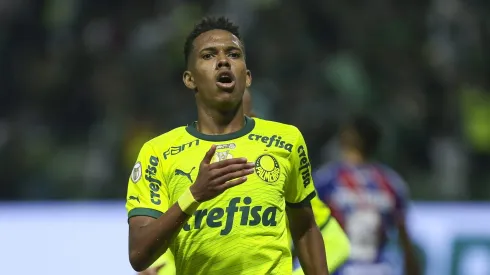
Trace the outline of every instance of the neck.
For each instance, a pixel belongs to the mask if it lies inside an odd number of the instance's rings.
[[[234,110],[223,112],[224,111],[213,110],[206,108],[198,108],[198,112],[197,129],[201,133],[209,135],[219,135],[232,133],[238,131],[244,127],[244,115],[241,103],[238,108]]]
[[[343,159],[348,163],[356,165],[365,163],[367,160],[361,153],[356,150],[347,150],[343,152]]]

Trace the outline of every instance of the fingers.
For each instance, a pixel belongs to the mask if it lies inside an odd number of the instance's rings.
[[[229,181],[219,186],[219,189],[222,191],[224,191],[232,187],[242,184],[247,181],[247,177],[246,176],[230,181]]]
[[[243,183],[247,180],[247,176],[254,173],[255,163],[248,163],[246,158],[233,158],[211,163],[213,157],[216,152],[216,145],[212,145],[211,147],[205,155],[203,159],[201,169],[199,174],[203,176],[204,182],[207,182],[208,190],[214,190],[220,193],[225,190],[232,187]],[[211,197],[217,196],[215,195]]]
[[[241,170],[254,168],[255,167],[254,163],[242,163],[238,164],[231,164],[218,169],[215,169],[211,170],[212,179],[213,178],[217,178],[222,176],[226,174]]]
[[[209,165],[209,169],[211,170],[215,169],[219,169],[224,167],[236,164],[245,164],[247,163],[247,159],[245,158],[231,158],[233,159],[228,159],[216,162]]]
[[[213,157],[216,151],[216,145],[212,145],[210,149],[207,152],[204,157],[202,162],[206,164],[210,164]]]
[[[215,181],[218,185],[222,184],[221,185],[225,184],[229,181],[230,181],[243,177],[245,177],[253,173],[254,171],[254,169],[247,169],[245,170],[241,170],[230,173],[228,173],[216,179]]]

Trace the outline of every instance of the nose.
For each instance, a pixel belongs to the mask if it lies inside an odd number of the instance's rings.
[[[224,67],[229,68],[230,68],[230,64],[228,59],[226,55],[222,53],[222,54],[219,55],[218,58],[216,66],[216,69],[220,69]]]

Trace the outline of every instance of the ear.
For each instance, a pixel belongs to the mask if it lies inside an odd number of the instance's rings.
[[[194,90],[196,89],[196,85],[195,84],[194,79],[191,72],[187,70],[183,73],[183,82],[185,86],[189,89]]]
[[[247,89],[248,88],[251,86],[252,82],[252,75],[250,70],[247,70],[246,85]]]

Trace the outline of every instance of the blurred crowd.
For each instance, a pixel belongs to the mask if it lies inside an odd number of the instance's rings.
[[[379,158],[396,168],[410,184],[413,199],[430,200],[452,199],[477,200],[490,199],[490,2],[482,0],[351,1],[287,0],[177,0],[2,0],[0,4],[0,156],[1,168],[0,199],[21,200],[44,199],[81,199],[124,198],[129,174],[141,145],[151,137],[196,120],[193,94],[182,85],[184,39],[193,26],[204,15],[227,15],[240,25],[247,51],[247,63],[253,74],[252,91],[256,113],[263,118],[294,124],[304,132],[314,168],[337,157],[336,130],[351,113],[361,112],[369,114],[380,122],[385,134]]]

